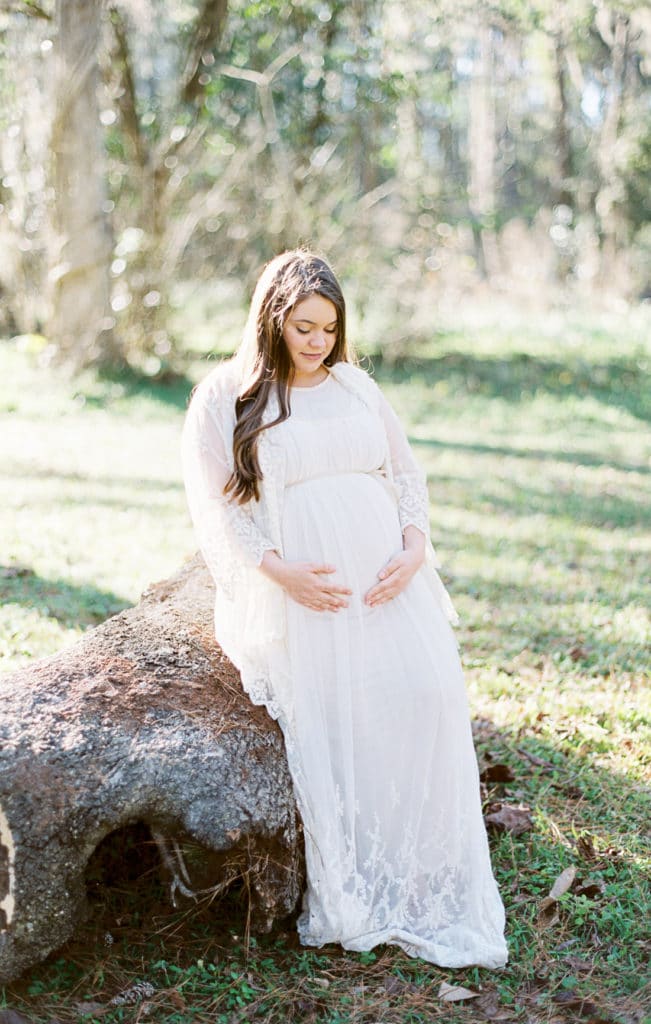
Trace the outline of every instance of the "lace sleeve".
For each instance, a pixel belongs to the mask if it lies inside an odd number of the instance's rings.
[[[388,440],[390,456],[394,480],[398,492],[400,525],[403,531],[407,525],[414,525],[429,539],[429,501],[425,473],[416,461],[403,427],[390,404],[379,390],[379,410],[383,420]]]
[[[195,394],[187,414],[182,436],[182,451],[183,473],[188,504],[200,549],[215,582],[227,590],[243,566],[258,566],[266,550],[276,549],[276,545],[260,530],[253,517],[250,502],[243,505],[235,504],[223,494],[223,488],[232,471],[231,437],[225,424],[228,420],[218,406],[219,401],[226,401],[228,397],[200,387]]]

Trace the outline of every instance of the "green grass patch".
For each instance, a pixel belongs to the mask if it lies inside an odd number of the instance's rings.
[[[651,1019],[649,975],[651,699],[649,693],[651,630],[651,312],[643,307],[608,316],[556,313],[535,321],[501,309],[496,316],[462,311],[412,351],[369,352],[376,376],[401,415],[430,480],[433,535],[460,618],[459,638],[471,699],[480,767],[505,766],[502,782],[485,775],[484,803],[530,809],[532,830],[490,834],[494,865],[507,907],[510,962],[503,971],[444,971],[384,947],[360,956],[334,947],[302,950],[290,922],[267,937],[247,935],[247,890],[235,888],[217,905],[171,911],[154,867],[139,876],[99,878],[92,892],[93,914],[72,942],[24,979],[4,990],[4,1005],[39,1021],[271,1022],[294,1021],[361,1024],[483,1019],[541,1021],[599,1020],[635,1024]],[[3,486],[0,653],[6,669],[52,652],[130,602],[150,583],[171,573],[195,549],[180,480],[179,433],[188,392],[205,367],[194,363],[187,379],[163,385],[132,378],[83,377],[71,382],[9,342],[0,345],[0,421]],[[441,980],[481,992],[477,1000],[445,1004],[437,997]],[[574,881],[547,913],[543,903],[559,874],[574,867]],[[137,981],[151,985],[132,1006],[110,1003]]]

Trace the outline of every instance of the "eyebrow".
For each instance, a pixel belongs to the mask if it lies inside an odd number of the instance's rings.
[[[305,318],[297,317],[299,318],[292,318],[298,323],[306,323],[311,325],[316,326],[315,322]],[[325,325],[326,327],[334,325],[336,326],[338,320],[334,320]]]

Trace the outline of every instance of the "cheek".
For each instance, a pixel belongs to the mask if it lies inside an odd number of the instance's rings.
[[[300,339],[291,328],[287,328],[283,333],[286,346],[290,352],[296,351],[300,346]]]

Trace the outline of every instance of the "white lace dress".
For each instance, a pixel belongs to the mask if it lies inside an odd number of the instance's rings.
[[[334,941],[351,950],[368,950],[380,943],[396,943],[408,953],[450,968],[476,964],[493,967],[506,963],[503,908],[492,873],[480,805],[478,775],[463,679],[455,638],[431,577],[433,569],[425,564],[398,598],[370,609],[362,601],[381,569],[402,547],[402,530],[409,522],[427,532],[427,491],[398,420],[379,392],[375,409],[333,373],[315,387],[291,389],[291,418],[268,431],[282,456],[281,545],[245,528],[254,566],[268,547],[280,548],[285,559],[330,563],[338,568],[333,578],[352,589],[348,608],[335,612],[315,612],[296,603],[277,588],[276,600],[284,603],[284,626],[266,645],[270,692],[256,695],[281,722],[305,836],[308,884],[298,925],[301,942],[317,946]],[[396,487],[380,473],[388,442]],[[214,553],[205,526],[198,533],[209,564]],[[190,486],[188,493],[196,524],[200,519]],[[245,654],[241,661],[246,686],[247,666]]]

